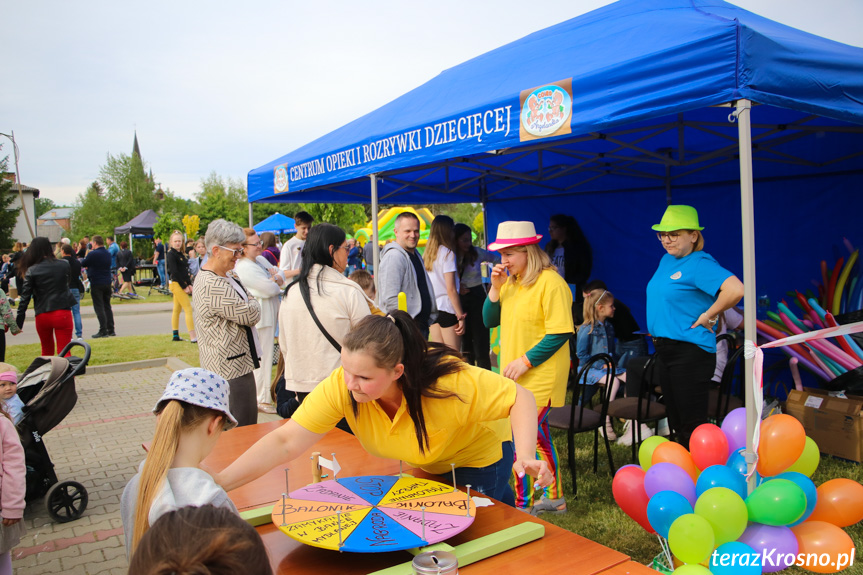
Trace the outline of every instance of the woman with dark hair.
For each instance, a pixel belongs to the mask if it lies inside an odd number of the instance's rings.
[[[129,575],[189,575],[206,573],[210,575],[233,575],[239,573],[250,575],[272,575],[272,570],[263,541],[255,529],[231,510],[211,505],[183,507],[162,515],[141,539],[129,565]]]
[[[434,218],[431,227],[429,237],[424,254],[424,265],[430,277],[438,313],[434,321],[429,327],[431,341],[443,343],[458,351],[461,349],[461,337],[464,333],[466,316],[462,309],[459,294],[459,284],[455,254],[454,220],[447,215],[439,215]]]
[[[561,277],[569,284],[573,295],[573,315],[576,326],[583,323],[583,301],[582,288],[589,278],[592,270],[592,251],[591,246],[581,229],[577,221],[571,216],[563,214],[557,214],[550,217],[549,230],[550,240],[545,249]]]
[[[280,416],[289,417],[316,385],[341,365],[340,352],[341,343],[353,326],[370,313],[370,302],[360,286],[342,275],[347,265],[346,234],[339,226],[323,223],[311,228],[303,249],[300,273],[296,282],[290,286],[279,310],[279,343],[285,362],[285,389],[296,397],[293,401],[278,406]]]
[[[272,265],[278,267],[280,256],[280,251],[276,244],[276,236],[271,232],[264,232],[260,234],[260,238],[262,251],[261,255]]]
[[[303,453],[344,417],[364,448],[373,455],[400,460],[448,480],[454,464],[457,484],[478,486],[478,491],[511,505],[514,500],[508,481],[510,470],[521,476],[527,473],[536,477],[537,486],[545,486],[552,479],[547,465],[533,458],[536,429],[536,405],[532,394],[513,381],[487,370],[466,365],[450,347],[425,341],[411,315],[397,310],[387,317],[367,316],[344,339],[340,367],[319,384],[289,421],[263,438],[217,476],[217,481],[227,490],[235,489]],[[513,438],[517,455],[514,461]]]
[[[85,292],[85,289],[81,277],[82,268],[80,262],[77,258],[73,247],[67,244],[63,244],[60,249],[61,253],[61,258],[69,263],[71,274],[70,292],[74,298],[76,303],[71,308],[73,319],[75,334],[75,338],[79,340],[83,339],[83,326],[80,311],[80,302]]]
[[[17,323],[22,329],[30,301],[34,299],[36,330],[39,336],[41,345],[41,356],[52,356],[63,349],[72,339],[73,327],[72,307],[76,302],[70,291],[71,283],[71,268],[67,261],[55,258],[49,239],[36,236],[18,263],[19,277],[23,277],[23,285],[19,291],[20,295],[17,316]]]
[[[119,244],[121,249],[117,255],[117,262],[118,270],[122,276],[122,285],[118,293],[125,293],[136,294],[132,284],[132,280],[135,272],[136,264],[134,256],[128,248],[128,243],[122,240]]]
[[[483,324],[482,310],[486,295],[486,291],[482,284],[482,263],[498,263],[500,258],[487,250],[474,246],[472,242],[472,230],[466,225],[458,222],[454,228],[457,267],[460,280],[460,297],[463,311],[467,314],[463,342],[463,347],[470,363],[486,369],[491,369],[489,329]]]

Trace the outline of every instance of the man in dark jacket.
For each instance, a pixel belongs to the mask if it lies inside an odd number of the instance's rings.
[[[93,301],[94,310],[97,316],[100,327],[99,332],[91,337],[95,338],[110,337],[115,336],[114,320],[111,305],[111,255],[105,247],[103,238],[96,234],[91,240],[93,248],[83,260],[82,267],[86,269],[90,284],[90,290]]]

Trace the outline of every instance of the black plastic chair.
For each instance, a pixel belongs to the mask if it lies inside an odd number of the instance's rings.
[[[571,404],[563,407],[551,408],[548,418],[550,427],[567,430],[568,463],[572,479],[573,493],[577,498],[577,482],[574,439],[576,433],[594,431],[594,456],[593,469],[596,474],[598,467],[598,448],[599,430],[605,424],[612,380],[615,369],[613,359],[607,354],[598,354],[591,357],[579,370],[576,377],[572,377],[573,371],[570,372],[570,387],[572,391]],[[590,389],[586,382],[588,370],[596,363],[605,363],[607,374],[605,381],[597,383],[600,392],[601,402],[596,408],[590,408],[588,393]],[[615,470],[609,441],[605,433],[603,434],[612,477]]]
[[[666,406],[653,399],[653,393],[659,382],[655,380],[655,367],[656,363],[655,356],[651,356],[645,365],[644,374],[640,383],[638,396],[611,400],[608,404],[607,413],[610,417],[615,418],[629,420],[633,430],[632,455],[632,461],[637,463],[637,452],[642,441],[641,432],[641,424],[646,423],[657,422],[667,416]]]

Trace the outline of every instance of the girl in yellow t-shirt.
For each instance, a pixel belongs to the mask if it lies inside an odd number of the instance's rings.
[[[537,245],[542,236],[536,234],[533,222],[502,222],[498,228],[497,239],[488,249],[501,252],[501,263],[494,267],[491,276],[492,285],[483,309],[483,317],[487,327],[500,326],[500,362],[502,374],[519,383],[534,394],[538,409],[537,458],[547,463],[554,478],[537,503],[533,504],[535,494],[533,483],[516,476],[516,507],[530,510],[534,515],[545,512],[564,513],[567,505],[557,478],[558,455],[550,434],[548,419],[550,408],[564,406],[570,359],[568,343],[574,330],[571,312],[572,291],[556,271],[547,254]]]
[[[424,340],[415,322],[407,313],[397,311],[386,317],[366,316],[344,339],[341,352],[342,365],[310,393],[290,420],[260,440],[216,477],[217,481],[227,490],[235,489],[303,453],[344,418],[364,448],[373,455],[401,460],[432,473],[448,477],[451,463],[455,465],[457,483],[472,485],[476,490],[509,504],[514,502],[508,482],[510,470],[518,476],[534,475],[538,486],[547,486],[554,479],[545,462],[534,459],[536,403],[526,389],[504,377],[467,364],[457,357],[451,348]],[[513,441],[517,455],[513,464]]]

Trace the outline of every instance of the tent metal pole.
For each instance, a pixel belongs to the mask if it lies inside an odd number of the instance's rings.
[[[751,135],[751,101],[744,99],[736,101],[736,110],[734,114],[737,118],[738,127],[743,252],[744,314],[744,339],[748,342],[756,342],[756,298],[753,181]],[[756,457],[753,444],[753,438],[756,428],[760,423],[756,402],[760,400],[761,394],[756,394],[753,372],[754,358],[745,357],[745,398],[747,418],[747,439],[745,455],[749,477],[748,486],[749,494],[756,488],[754,469]]]
[[[487,211],[487,191],[485,179],[481,178],[479,187],[483,218],[483,247],[487,247],[489,243]]]
[[[253,208],[251,203],[249,203],[248,206],[248,220],[249,222],[248,227],[252,228],[253,226]]]
[[[377,180],[376,174],[370,174],[371,188],[371,200],[372,222],[372,246],[374,281],[376,293],[380,293],[378,277],[380,254],[378,222],[378,203]]]

